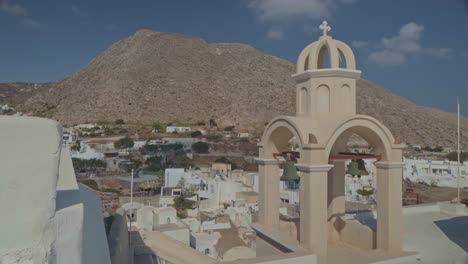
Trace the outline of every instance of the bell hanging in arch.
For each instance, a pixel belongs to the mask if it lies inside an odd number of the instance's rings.
[[[300,178],[297,172],[295,164],[293,161],[285,161],[283,164],[283,173],[281,177],[280,176],[280,181],[284,181],[287,182],[288,186],[291,187],[294,182],[296,182],[300,181]]]
[[[369,175],[365,167],[365,164],[363,159],[353,159],[349,164],[347,169],[346,174],[349,174],[353,176],[358,176],[359,179],[362,175]]]

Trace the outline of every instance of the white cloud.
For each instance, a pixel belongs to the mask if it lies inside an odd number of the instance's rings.
[[[333,5],[333,0],[259,0],[252,0],[249,6],[251,8],[256,12],[263,21],[283,21],[295,17],[314,18],[312,19],[322,18],[330,16]]]
[[[284,35],[283,31],[281,29],[277,28],[272,28],[268,31],[267,36],[269,38],[275,40],[279,40],[283,39]]]
[[[419,41],[421,33],[424,29],[424,27],[417,24],[413,22],[411,22],[402,26],[398,36],[390,38],[383,38],[382,42],[385,48],[385,49],[404,52],[416,52],[421,49]]]
[[[364,48],[368,46],[370,44],[366,41],[356,40],[354,40],[351,42],[351,46],[355,48]]]
[[[37,28],[41,27],[41,23],[29,17],[29,15],[27,9],[20,5],[15,3],[11,3],[13,2],[9,0],[0,0],[0,11],[2,11],[15,16],[20,17],[21,17],[21,24],[27,27],[32,28]]]
[[[0,0],[0,10],[8,13],[13,15],[20,16],[27,16],[28,14],[26,9],[20,5],[18,4],[13,4],[9,2],[11,1],[5,0]]]
[[[403,53],[396,51],[387,50],[383,50],[383,51],[374,52],[370,54],[368,58],[369,60],[370,61],[378,64],[391,66],[404,64],[405,63],[407,59],[406,57]]]
[[[369,55],[368,60],[373,63],[379,64],[383,66],[387,65],[392,66],[404,64],[408,59],[408,57],[417,54],[421,54],[441,58],[446,58],[451,54],[452,50],[448,48],[424,48],[421,44],[421,37],[424,27],[413,22],[406,24],[401,27],[398,35],[393,37],[382,39],[382,43],[383,49],[378,51],[373,52]]]

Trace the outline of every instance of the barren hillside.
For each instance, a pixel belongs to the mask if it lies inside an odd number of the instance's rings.
[[[295,96],[294,85],[290,77],[295,68],[290,62],[265,54],[249,46],[241,44],[230,44],[208,43],[203,40],[177,34],[140,30],[134,35],[117,42],[83,69],[59,82],[52,84],[50,88],[44,89],[17,106],[19,110],[45,114],[68,124],[89,121],[112,121],[119,119],[140,123],[180,121],[199,121],[214,118],[220,126],[233,125],[246,128],[260,127],[277,114],[293,114]],[[366,80],[360,80],[357,85],[358,113],[374,116],[388,126],[401,141],[429,145],[454,146],[456,138],[456,115],[427,107],[420,107]],[[462,130],[468,129],[468,119],[463,119]],[[468,134],[463,136],[463,141],[468,144]]]

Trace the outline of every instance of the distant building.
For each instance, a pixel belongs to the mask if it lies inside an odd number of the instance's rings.
[[[201,233],[191,233],[190,238],[190,246],[200,252],[204,254],[215,258],[218,254],[216,250],[215,246],[220,238],[221,238],[221,234],[218,232],[205,232]]]
[[[191,127],[172,126],[167,126],[166,129],[166,133],[187,133],[191,132]]]
[[[62,137],[62,142],[65,144],[72,144],[76,142],[77,141],[77,137],[75,135],[72,131],[64,131]]]
[[[72,154],[72,158],[87,159],[85,160],[96,159],[103,159],[105,155],[103,153],[99,152],[98,152],[93,148],[87,144],[81,142],[79,151],[73,151]]]
[[[137,228],[149,231],[158,231],[166,235],[184,243],[184,244],[189,245],[190,238],[189,237],[189,228],[176,216],[177,212],[173,207],[162,208],[158,208],[150,206],[144,206],[137,210],[136,220]]]
[[[239,138],[249,138],[249,133],[245,132],[240,132],[242,133],[238,133],[237,136]]]
[[[165,188],[169,188],[176,187],[181,179],[184,178],[186,173],[184,168],[167,168],[169,169],[165,169],[165,179],[164,186]]]
[[[414,150],[419,152],[422,151],[422,147],[419,145],[413,145],[413,148]]]
[[[144,147],[147,143],[147,141],[134,141],[134,144],[133,149],[138,150]]]
[[[225,163],[213,163],[212,166],[212,170],[217,174],[227,175],[231,170],[231,164]]]

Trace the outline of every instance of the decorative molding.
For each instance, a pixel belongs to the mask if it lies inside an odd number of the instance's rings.
[[[335,166],[330,164],[320,165],[310,165],[300,164],[296,164],[296,166],[300,171],[305,172],[327,172]]]
[[[375,168],[383,168],[387,169],[396,168],[403,168],[405,163],[401,162],[376,162],[373,164],[377,167]]]
[[[357,70],[353,70],[340,68],[331,68],[329,69],[314,69],[295,74],[291,76],[295,81],[298,81],[306,79],[313,77],[341,77],[357,79],[361,77],[361,71]]]
[[[275,159],[269,159],[255,158],[255,162],[259,165],[279,165],[280,163],[281,162]]]

